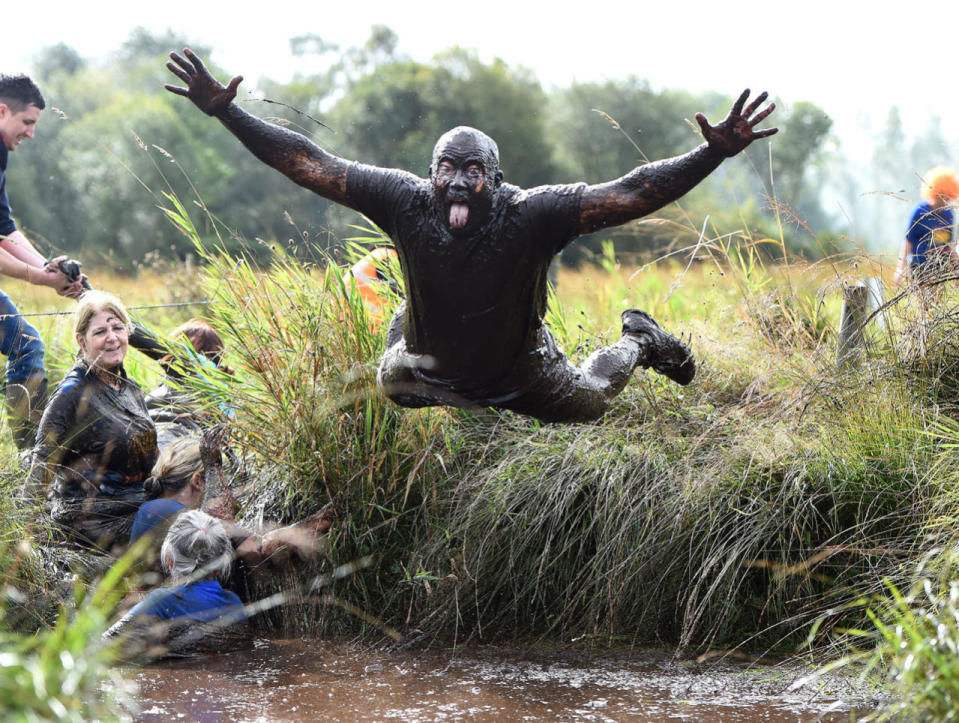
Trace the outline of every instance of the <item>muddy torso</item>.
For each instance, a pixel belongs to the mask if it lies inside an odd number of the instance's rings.
[[[66,498],[97,497],[142,498],[142,482],[150,474],[157,455],[156,432],[139,387],[123,373],[120,378],[120,389],[116,390],[89,373],[85,365],[79,364],[63,379],[52,396],[41,421],[35,456],[36,462],[45,466],[48,474],[53,476],[55,496]]]
[[[397,248],[404,276],[407,304],[403,335],[410,353],[429,356],[434,363],[419,370],[422,375],[470,392],[495,387],[507,379],[518,358],[532,351],[546,306],[546,276],[551,258],[576,236],[582,185],[554,186],[523,190],[505,183],[498,188],[487,223],[467,237],[453,237],[434,208],[430,183],[405,172],[353,165],[347,180],[351,204],[389,235]]]

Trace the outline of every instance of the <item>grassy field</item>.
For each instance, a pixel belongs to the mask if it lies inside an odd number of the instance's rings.
[[[811,264],[762,261],[756,245],[705,247],[693,264],[666,259],[640,267],[620,265],[610,249],[597,265],[562,272],[548,322],[574,360],[619,337],[619,313],[630,306],[648,309],[668,329],[689,339],[700,368],[694,384],[683,389],[650,372],[639,371],[606,417],[592,424],[544,425],[505,412],[399,408],[380,397],[373,384],[383,336],[339,276],[279,255],[266,272],[207,249],[202,266],[144,270],[134,279],[91,275],[94,285],[120,294],[146,325],[162,333],[197,313],[213,321],[228,343],[227,361],[237,375],[198,383],[210,404],[227,400],[236,408],[233,441],[256,464],[256,480],[244,490],[246,519],[294,520],[334,500],[339,511],[318,592],[304,592],[308,577],[293,578],[283,615],[264,615],[263,625],[316,635],[363,632],[449,641],[523,639],[669,645],[688,655],[732,649],[795,651],[805,645],[896,671],[896,633],[904,616],[926,621],[952,607],[955,591],[942,571],[955,540],[956,495],[957,299],[951,285],[897,299],[871,327],[862,363],[837,366],[835,347],[843,287],[883,271],[867,259],[840,259]],[[7,575],[18,585],[44,585],[14,543],[33,527],[7,493],[3,536]],[[73,363],[69,316],[36,318],[50,351],[48,363],[55,379]],[[4,287],[25,311],[69,308],[71,304],[11,283]],[[159,376],[153,365],[131,352],[129,371],[146,387]],[[0,442],[7,487],[17,488],[16,458],[4,433]],[[139,308],[199,300],[206,305]],[[935,587],[921,586],[935,568]]]

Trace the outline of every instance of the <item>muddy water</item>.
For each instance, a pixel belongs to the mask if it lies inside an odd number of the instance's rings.
[[[670,660],[668,655],[656,653],[585,654],[566,651],[530,652],[484,647],[453,651],[385,651],[313,640],[257,640],[251,649],[199,659],[161,662],[139,670],[135,675],[140,688],[138,721],[311,721],[315,720],[488,721],[512,720],[655,721],[849,721],[853,691],[840,683],[833,687],[817,685],[787,692],[800,671],[729,664],[690,667]],[[859,697],[860,712],[867,708]]]

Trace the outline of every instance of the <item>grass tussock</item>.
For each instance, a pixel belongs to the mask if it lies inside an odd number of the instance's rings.
[[[236,409],[235,443],[259,462],[259,473],[247,490],[248,516],[293,520],[333,499],[342,517],[331,539],[329,565],[371,558],[371,568],[337,582],[329,596],[401,630],[489,638],[536,635],[672,643],[689,650],[740,645],[774,645],[799,639],[823,611],[840,609],[917,554],[941,490],[927,474],[942,450],[926,433],[947,418],[941,384],[921,384],[905,343],[915,331],[916,298],[906,296],[885,310],[886,330],[870,334],[860,365],[836,366],[835,339],[842,288],[853,273],[838,262],[808,268],[765,262],[751,247],[726,245],[700,263],[622,268],[609,247],[599,266],[563,274],[547,322],[575,360],[618,337],[618,313],[631,305],[649,309],[671,330],[690,336],[701,367],[695,384],[683,389],[641,371],[604,419],[592,424],[546,426],[511,414],[447,409],[404,410],[385,401],[374,386],[385,335],[335,265],[308,267],[278,252],[268,271],[203,248],[211,318],[226,338],[237,375],[205,393],[226,395]],[[308,617],[320,632],[354,627],[352,614]],[[929,339],[925,363],[948,365],[948,346]]]

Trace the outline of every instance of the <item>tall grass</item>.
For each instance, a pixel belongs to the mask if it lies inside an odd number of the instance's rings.
[[[233,443],[250,472],[242,492],[245,520],[293,521],[333,501],[339,513],[323,565],[329,569],[364,561],[356,574],[338,577],[320,598],[306,594],[271,623],[318,633],[391,629],[455,640],[529,637],[675,645],[688,652],[737,646],[793,648],[815,622],[819,645],[843,629],[868,625],[867,613],[854,601],[885,591],[883,580],[907,587],[914,564],[931,545],[954,539],[956,415],[954,294],[945,289],[933,305],[910,293],[885,310],[886,332],[871,334],[862,365],[837,367],[834,346],[842,288],[862,270],[839,259],[817,266],[768,262],[751,242],[714,244],[695,262],[667,261],[627,268],[608,247],[599,267],[563,271],[546,320],[574,361],[619,337],[619,313],[630,306],[648,309],[671,331],[689,338],[700,368],[695,382],[684,389],[641,369],[604,418],[591,424],[545,425],[510,413],[442,408],[410,410],[388,403],[375,387],[375,371],[384,346],[385,322],[374,320],[332,259],[308,266],[277,249],[266,270],[200,241],[183,207],[172,207],[169,215],[193,239],[202,262],[196,294],[209,302],[203,312],[224,336],[235,375],[212,375],[190,382],[211,407],[227,402],[235,410]],[[141,381],[153,374],[145,363],[133,370]],[[61,327],[57,343],[72,348]],[[289,584],[309,587],[306,574]],[[131,287],[127,301],[142,300]]]
[[[197,243],[208,268],[205,292],[213,300],[208,313],[227,338],[238,376],[225,384],[236,411],[236,442],[259,460],[261,471],[247,492],[247,515],[293,520],[333,499],[342,514],[329,550],[330,566],[372,556],[372,568],[337,584],[335,596],[399,628],[417,628],[434,634],[490,637],[540,635],[675,643],[686,649],[795,641],[825,609],[839,609],[916,554],[929,511],[941,494],[925,473],[938,453],[924,433],[940,416],[903,361],[901,345],[874,343],[863,368],[837,369],[833,344],[844,275],[839,261],[819,268],[769,264],[751,244],[715,246],[704,263],[623,268],[608,247],[600,267],[564,273],[547,321],[575,360],[617,337],[619,312],[633,305],[649,309],[671,330],[691,337],[701,370],[693,386],[681,389],[654,375],[640,371],[606,417],[593,424],[544,426],[513,414],[449,409],[404,410],[385,401],[374,386],[384,335],[335,265],[308,268],[278,251],[266,272]],[[348,615],[313,620],[319,630],[350,627]],[[896,338],[908,337],[905,304]]]
[[[35,632],[19,632],[17,620],[26,607],[36,603],[34,591],[21,589],[13,583],[15,567],[34,554],[24,542],[14,553],[14,563],[5,568],[4,598],[0,605],[0,702],[5,720],[28,721],[58,720],[66,721],[110,720],[135,711],[133,696],[135,689],[114,666],[117,659],[113,646],[100,637],[109,625],[109,619],[127,588],[124,582],[136,555],[129,555],[117,562],[89,593],[81,582],[75,589],[76,599],[61,606],[54,623]]]

